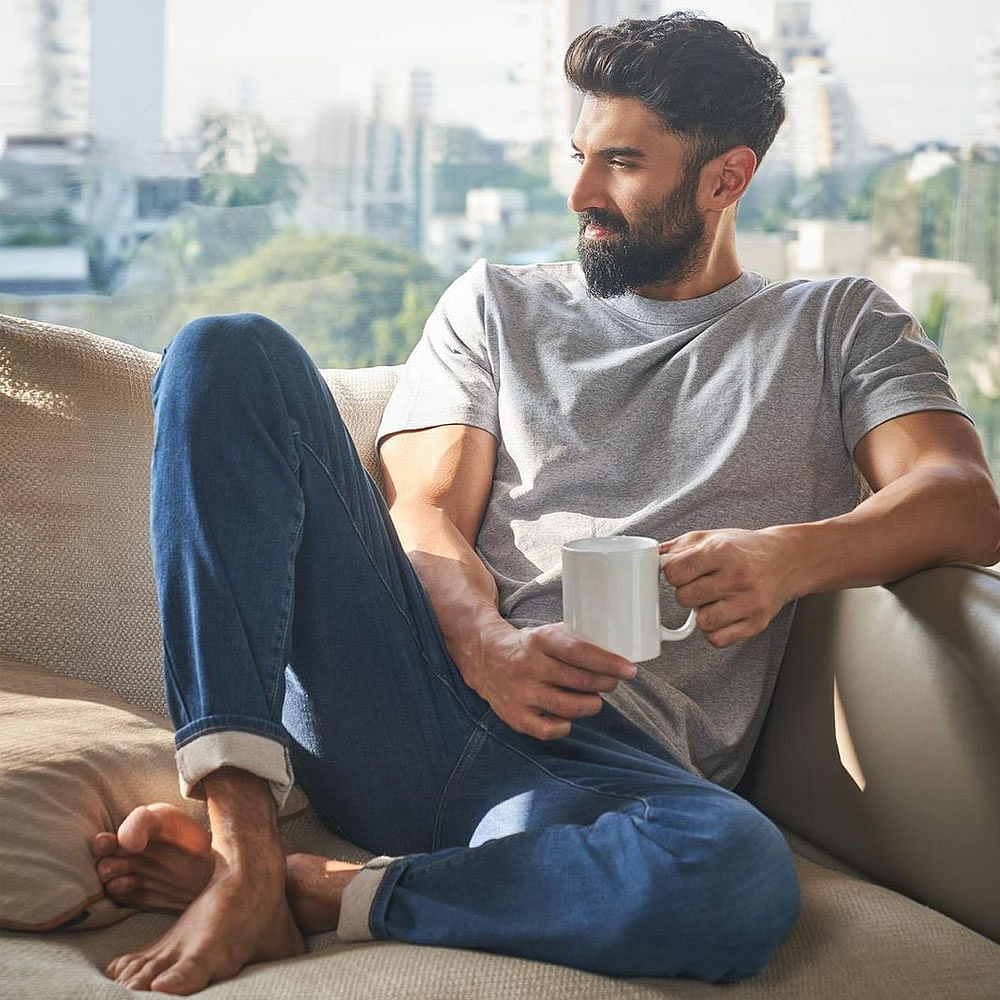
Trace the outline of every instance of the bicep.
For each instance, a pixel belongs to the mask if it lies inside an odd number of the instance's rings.
[[[491,491],[498,443],[492,434],[480,428],[462,424],[449,424],[416,430],[396,432],[382,441],[379,453],[384,478],[387,502],[390,508],[399,503],[419,502],[441,508],[470,544],[474,546]]]
[[[871,487],[876,492],[908,472],[925,465],[944,465],[964,467],[989,474],[982,443],[973,424],[961,414],[942,410],[917,412],[888,420],[874,428],[862,437],[855,448],[854,460]]]

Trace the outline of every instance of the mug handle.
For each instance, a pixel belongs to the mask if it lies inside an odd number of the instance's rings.
[[[696,609],[691,609],[687,619],[683,625],[675,629],[671,629],[661,626],[661,641],[678,641],[686,638],[694,632],[696,627]],[[659,567],[661,575],[668,554],[664,553],[659,556]]]

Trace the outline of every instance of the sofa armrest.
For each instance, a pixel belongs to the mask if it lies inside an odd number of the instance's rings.
[[[753,759],[739,790],[773,818],[884,883],[955,918],[1000,942],[1000,681],[1000,574],[974,566],[947,566],[921,572],[889,586],[813,595],[799,602],[778,685]]]

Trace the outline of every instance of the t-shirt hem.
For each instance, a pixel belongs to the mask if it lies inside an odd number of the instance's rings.
[[[495,421],[492,417],[481,412],[464,408],[410,412],[404,420],[386,423],[380,426],[376,439],[376,450],[380,447],[385,438],[399,432],[425,429],[454,424],[463,424],[485,430],[499,441],[500,433]]]
[[[967,411],[956,401],[941,399],[930,400],[924,396],[895,398],[892,402],[892,406],[876,409],[862,421],[855,424],[849,432],[845,424],[845,441],[852,456],[858,443],[867,433],[890,420],[916,412],[944,411],[957,413],[974,423]]]

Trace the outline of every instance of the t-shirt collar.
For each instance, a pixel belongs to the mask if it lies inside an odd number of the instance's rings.
[[[744,269],[737,279],[710,294],[691,299],[679,300],[657,300],[630,293],[604,300],[609,306],[622,313],[643,322],[667,326],[691,326],[710,319],[728,311],[763,288],[767,282],[762,274]]]

